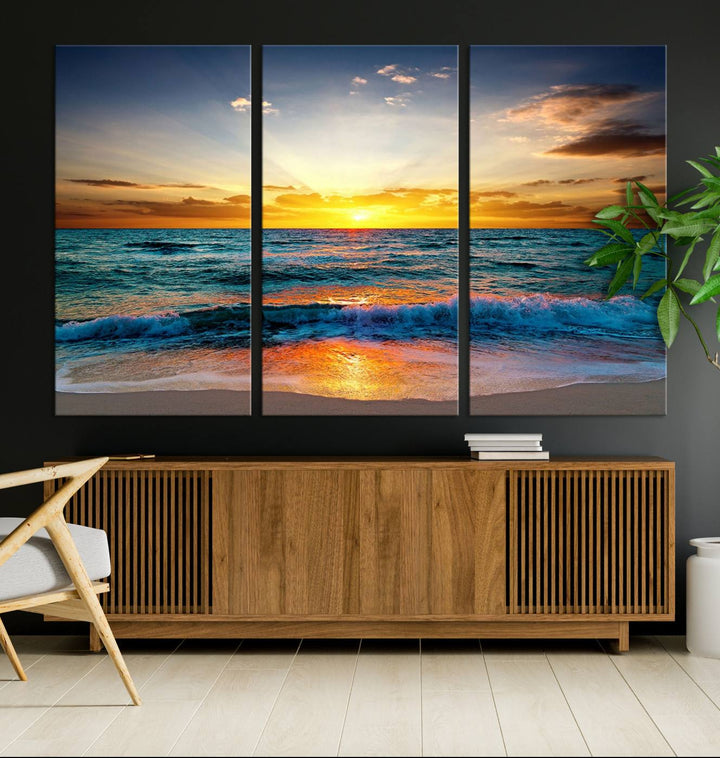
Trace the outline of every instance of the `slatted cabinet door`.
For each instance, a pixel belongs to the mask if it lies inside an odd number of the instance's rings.
[[[104,529],[108,535],[111,562],[110,591],[99,598],[107,614],[154,615],[205,615],[212,612],[211,565],[212,498],[210,472],[201,470],[165,469],[115,469],[105,466],[71,499],[65,514],[68,522]],[[45,484],[45,497],[63,484],[54,480]]]
[[[661,617],[674,613],[673,573],[674,535],[671,470],[573,468],[569,470],[518,470],[509,474],[508,493],[509,528],[508,601],[511,614],[641,615],[646,618]]]

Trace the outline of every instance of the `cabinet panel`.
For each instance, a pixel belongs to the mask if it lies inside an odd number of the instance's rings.
[[[295,471],[250,470],[214,472],[215,481],[214,582],[215,613],[251,615],[282,615],[341,614],[344,579],[345,510],[357,508],[354,504],[359,496],[359,472],[351,471],[299,470]],[[220,597],[226,600],[223,608]]]
[[[497,472],[442,470],[301,470],[214,471],[214,613],[252,615],[354,615],[381,616],[468,615],[504,612],[505,542],[504,474]]]
[[[359,513],[356,539],[358,558],[355,565],[358,571],[359,604],[351,603],[345,612],[367,615],[416,615],[429,613],[429,571],[430,559],[429,532],[429,514],[431,479],[430,472],[421,470],[370,470],[362,473],[363,495],[358,501]]]
[[[500,614],[505,612],[505,475],[500,472],[437,470],[432,472],[431,547],[430,576],[430,613],[435,614]]]

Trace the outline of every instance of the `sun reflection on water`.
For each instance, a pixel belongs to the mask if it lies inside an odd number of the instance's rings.
[[[263,356],[264,390],[269,391],[287,391],[329,397],[362,400],[395,400],[417,398],[432,400],[450,400],[456,398],[456,358],[454,349],[446,344],[436,342],[400,343],[394,342],[370,343],[357,340],[334,339],[322,341],[290,344],[265,349]]]

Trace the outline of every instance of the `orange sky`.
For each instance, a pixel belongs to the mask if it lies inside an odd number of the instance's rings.
[[[188,183],[173,185],[154,185],[115,179],[58,179],[56,193],[56,228],[250,228],[250,196],[247,190],[234,194],[211,186]]]
[[[325,195],[288,186],[284,187],[271,186],[264,188],[263,225],[267,228],[456,228],[458,223],[457,194],[456,189],[392,188],[377,192],[346,195],[337,193]]]

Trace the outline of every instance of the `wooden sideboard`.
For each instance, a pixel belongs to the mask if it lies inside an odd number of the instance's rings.
[[[111,590],[102,601],[116,637],[539,637],[616,639],[620,650],[628,649],[630,620],[674,620],[674,463],[657,458],[559,458],[546,462],[482,462],[461,458],[159,458],[109,462],[73,499],[66,512],[67,520],[105,529],[109,535],[112,564]],[[47,482],[48,494],[58,483]]]

